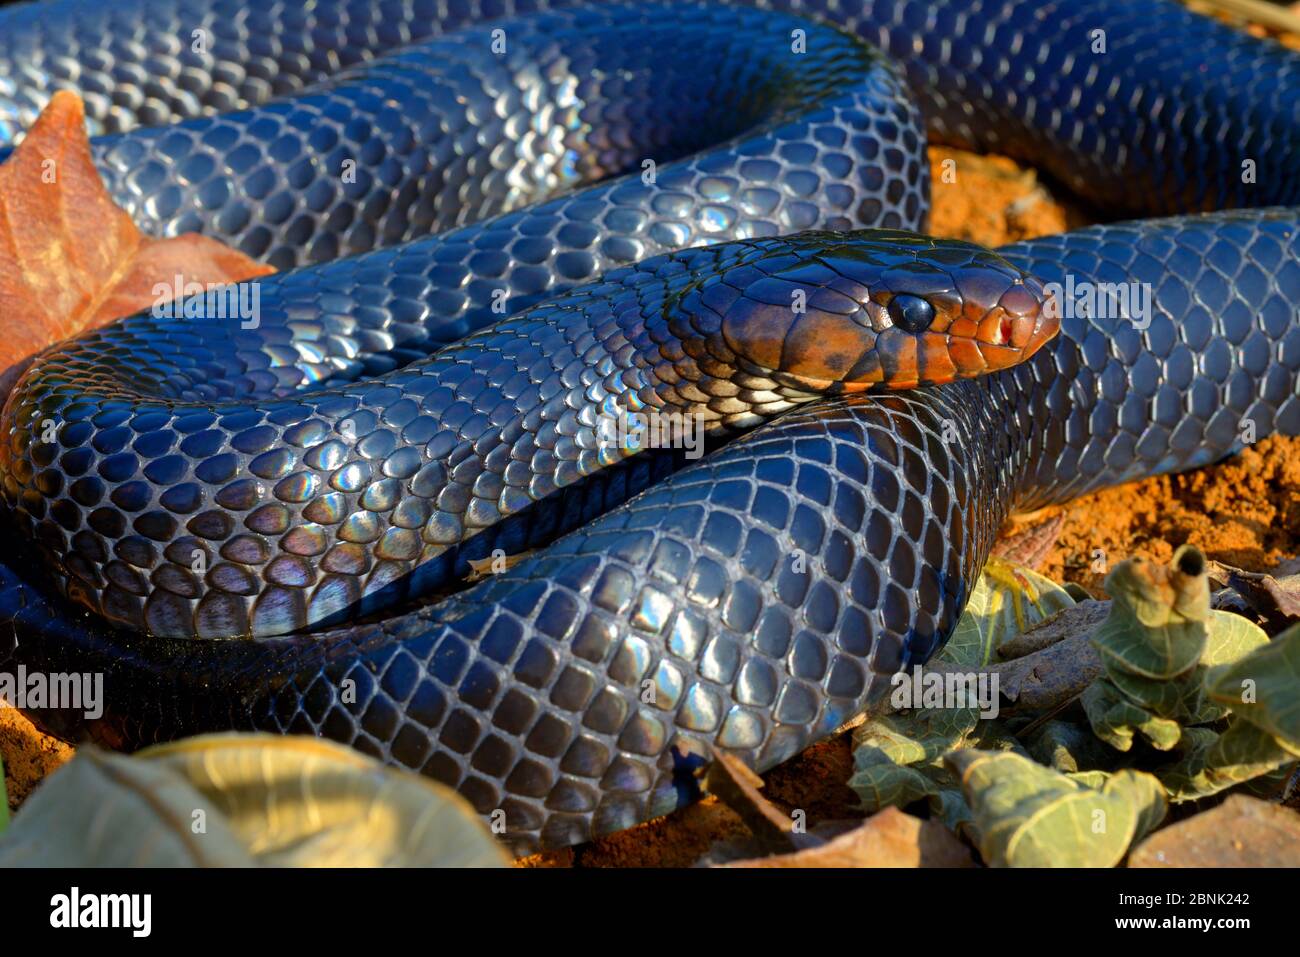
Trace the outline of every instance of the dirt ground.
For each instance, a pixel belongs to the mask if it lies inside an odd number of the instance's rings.
[[[1102,576],[1091,571],[1093,549],[1103,549],[1109,565],[1135,554],[1166,561],[1185,540],[1197,544],[1210,558],[1253,571],[1270,571],[1300,550],[1300,440],[1272,438],[1263,440],[1232,461],[1189,474],[1157,478],[1088,496],[1065,507],[1065,528],[1042,570],[1056,581],[1075,581],[1099,596]],[[1007,160],[934,147],[930,155],[935,174],[933,234],[964,238],[991,246],[1074,228],[1093,221],[1086,210],[1056,197],[1034,172]],[[520,867],[682,866],[691,864],[716,841],[746,833],[737,815],[712,798],[697,805],[591,844],[523,859]],[[786,809],[803,808],[810,823],[857,816],[857,799],[845,784],[853,767],[847,733],[822,743],[765,775],[765,795]],[[42,777],[70,758],[73,749],[40,733],[15,710],[0,707],[0,745],[10,806],[15,809]],[[946,158],[956,160],[956,182],[944,182],[940,175]]]

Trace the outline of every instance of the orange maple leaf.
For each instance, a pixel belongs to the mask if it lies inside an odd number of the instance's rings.
[[[0,400],[6,395],[33,355],[52,343],[170,299],[155,288],[230,283],[265,275],[276,271],[212,239],[195,234],[163,239],[145,237],[124,210],[114,204],[92,162],[81,99],[73,92],[56,92],[21,144],[0,167],[0,365]]]

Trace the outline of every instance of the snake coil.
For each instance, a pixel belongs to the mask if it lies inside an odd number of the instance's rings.
[[[0,616],[27,668],[106,674],[107,708],[95,721],[57,710],[36,715],[48,728],[126,748],[210,730],[256,729],[324,735],[454,785],[485,814],[501,809],[517,850],[577,842],[667,812],[698,795],[697,769],[722,747],[765,770],[874,703],[897,670],[926,660],[948,639],[1005,514],[1138,477],[1205,465],[1240,449],[1243,419],[1259,434],[1300,434],[1300,243],[1295,212],[1300,115],[1298,56],[1158,0],[1122,0],[600,5],[505,3],[497,25],[475,4],[404,0],[377,14],[362,0],[280,4],[272,14],[220,0],[103,4],[59,0],[0,12],[0,127],[21,130],[56,86],[88,92],[95,160],[115,196],[153,233],[204,230],[290,271],[262,280],[254,326],[142,314],[52,348],[24,375],[0,415],[0,495],[26,549],[0,567]],[[922,115],[935,139],[1024,158],[1110,210],[1205,214],[1098,226],[989,251],[898,231],[924,228],[929,190]],[[698,417],[715,451],[703,458],[602,440],[602,423],[648,414]],[[495,552],[522,557],[476,585],[462,581]],[[205,52],[174,52],[194,28],[211,33]]]

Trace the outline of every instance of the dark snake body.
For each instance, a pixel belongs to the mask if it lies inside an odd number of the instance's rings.
[[[502,808],[516,848],[573,843],[670,810],[696,795],[696,771],[717,745],[763,769],[781,761],[872,703],[898,668],[926,660],[949,636],[1006,511],[1061,500],[1111,483],[1210,463],[1241,448],[1244,422],[1258,435],[1300,433],[1300,246],[1294,210],[1276,209],[1097,227],[1001,249],[1013,264],[1049,283],[1150,283],[1149,324],[1082,306],[1063,317],[1063,335],[1026,364],[992,376],[899,395],[844,398],[799,409],[689,466],[498,575],[427,609],[377,622],[295,637],[226,642],[170,640],[108,629],[4,567],[0,603],[19,643],[16,660],[44,671],[106,673],[108,711],[84,730],[66,711],[40,715],[49,727],[126,747],[208,730],[247,728],[323,734],[457,786],[484,814]],[[921,4],[867,4],[847,24],[898,53],[923,32],[922,52],[902,60],[913,80],[929,83],[932,126],[952,139],[1024,155],[1106,203],[1158,211],[1294,202],[1297,123],[1296,57],[1165,5],[1103,4],[1007,4],[951,4],[923,16]],[[271,307],[329,329],[309,364],[298,354],[267,363],[252,389],[367,378],[487,320],[490,296],[440,297],[438,281],[461,290],[468,274],[442,273],[432,239],[268,281]],[[751,185],[743,158],[726,151],[685,161],[680,202],[665,212],[645,193],[630,197],[643,219],[618,233],[619,185],[601,196],[594,254],[565,274],[561,231],[571,218],[540,205],[492,222],[445,248],[453,269],[473,270],[485,249],[507,275],[515,310],[625,260],[699,238],[691,227],[653,240],[655,223],[712,223],[701,208],[745,201],[709,193],[714,174]],[[775,101],[744,115],[781,185],[773,229],[917,224],[924,213],[924,164],[918,139],[894,162],[862,150],[869,177],[841,174],[853,201],[805,221],[781,219],[800,196],[789,153],[843,150],[817,122]],[[543,540],[628,497],[680,462],[640,455],[551,499],[532,532],[513,526],[512,546]],[[850,49],[877,99],[817,102],[906,142],[908,110],[888,100],[889,71]],[[366,230],[303,255],[292,229],[272,230],[261,248],[312,258],[450,225],[433,205],[427,218]],[[1079,30],[1093,20],[1109,33],[1113,75],[1082,66]],[[514,255],[532,223],[546,224],[531,287]],[[570,184],[541,176],[491,213]],[[1206,81],[1185,89],[1190,53],[1210,66]],[[242,387],[215,374],[215,401],[226,401]],[[178,134],[176,150],[185,154],[205,134]],[[1257,159],[1255,183],[1242,183],[1241,160]],[[220,231],[220,202],[213,217],[186,224]],[[327,215],[304,235],[334,235]],[[970,43],[977,30],[998,45]]]

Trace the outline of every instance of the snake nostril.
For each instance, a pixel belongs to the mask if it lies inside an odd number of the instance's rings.
[[[928,329],[935,316],[934,308],[929,302],[916,296],[908,295],[896,295],[889,304],[888,313],[895,326],[909,333],[919,333]]]

